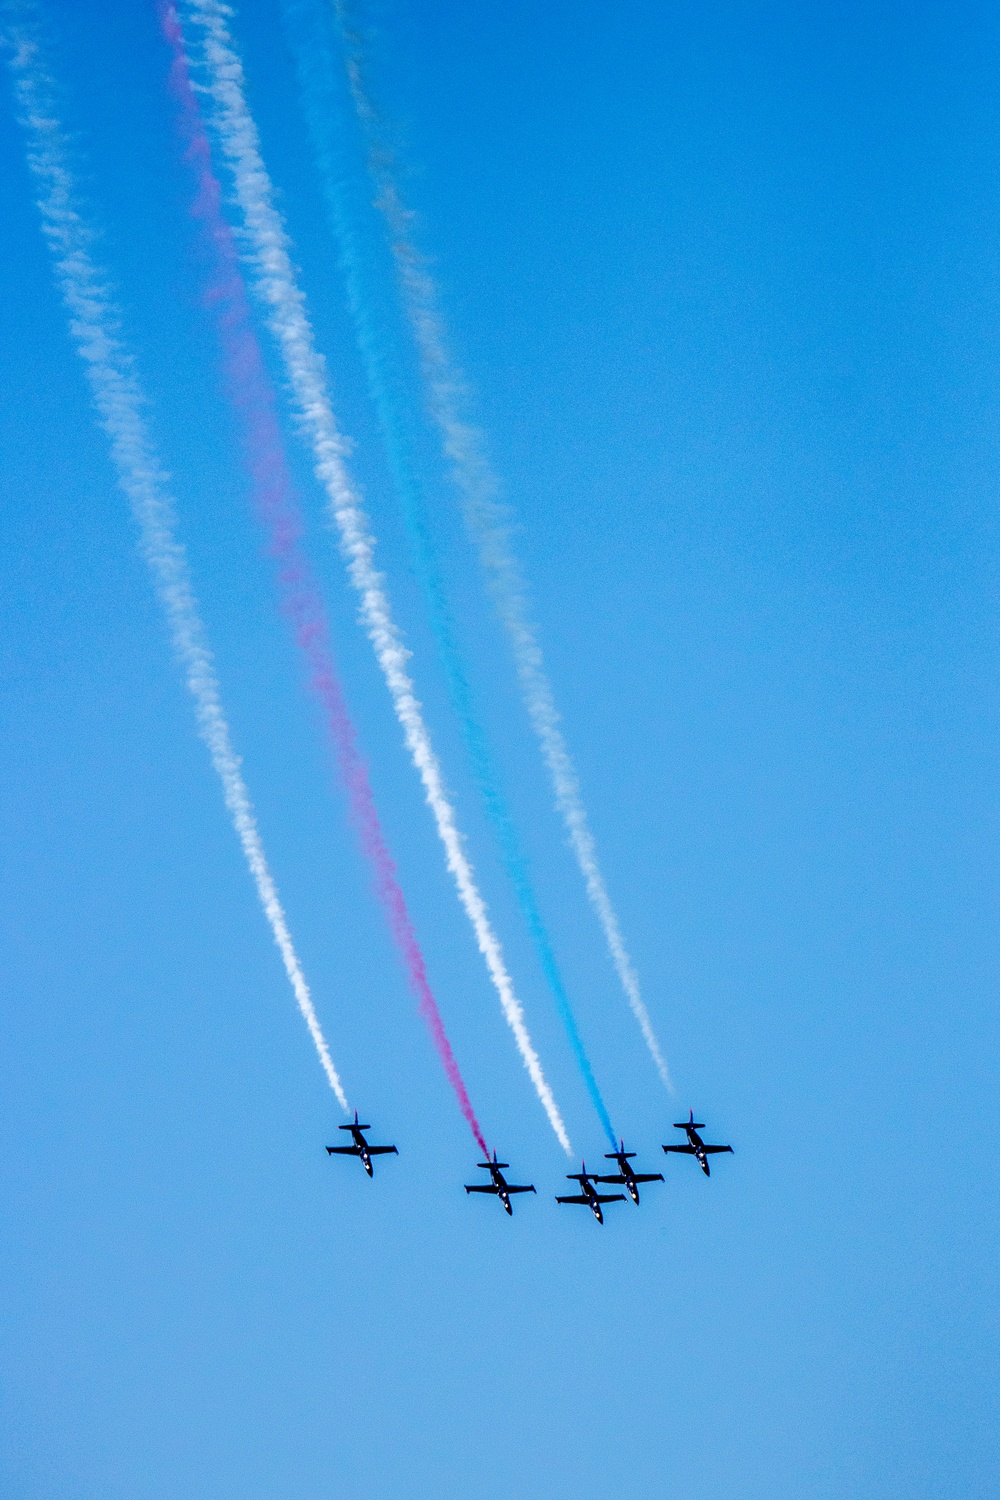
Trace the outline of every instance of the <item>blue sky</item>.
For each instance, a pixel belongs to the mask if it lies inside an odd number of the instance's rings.
[[[322,1151],[340,1118],[294,1006],[219,796],[66,328],[9,99],[0,116],[3,579],[0,813],[4,1098],[0,1476],[13,1500],[174,1497],[537,1500],[985,1497],[995,1493],[997,1028],[997,239],[1000,226],[1000,28],[989,6],[453,4],[380,2],[370,16],[372,82],[406,164],[405,186],[517,531],[539,629],[610,884],[679,1093],[665,1096],[616,984],[562,832],[452,493],[439,481],[434,525],[464,643],[581,1028],[613,1117],[650,1170],[689,1103],[735,1151],[708,1181],[674,1158],[641,1206],[612,1205],[605,1228],[551,1200],[569,1169],[532,1094],[456,901],[295,431],[287,432],[348,694],[438,998],[487,1136],[540,1191],[513,1218],[461,1192],[477,1158],[388,942],[273,591],[216,359],[153,8],[110,0],[92,12],[54,2],[55,66],[174,493],[237,745],[293,929],[350,1096],[400,1152],[371,1182]],[[539,1048],[577,1149],[595,1160],[604,1147],[466,770],[355,345],[275,0],[253,0],[234,20],[259,123],[430,724]]]

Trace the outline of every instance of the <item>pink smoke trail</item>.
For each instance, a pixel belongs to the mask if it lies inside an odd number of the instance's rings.
[[[269,549],[279,562],[278,578],[282,608],[293,624],[296,641],[309,666],[309,687],[320,702],[363,852],[372,866],[375,887],[427,1027],[464,1116],[484,1154],[489,1153],[430,986],[425,965],[375,807],[372,788],[337,676],[322,597],[299,543],[304,528],[285,456],[273,390],[253,326],[233,231],[222,213],[220,185],[212,170],[210,148],[188,69],[175,5],[161,2],[158,7],[163,30],[173,54],[170,85],[178,104],[186,155],[196,175],[197,192],[193,210],[213,254],[208,300],[215,314],[232,401],[241,419],[256,503],[269,537]]]

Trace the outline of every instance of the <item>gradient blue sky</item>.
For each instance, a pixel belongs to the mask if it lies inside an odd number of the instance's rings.
[[[436,529],[473,670],[597,1076],[616,1122],[651,1170],[689,1103],[735,1151],[708,1181],[676,1159],[640,1208],[613,1204],[605,1227],[551,1202],[567,1164],[536,1103],[461,915],[297,439],[289,434],[345,680],[437,994],[488,1137],[541,1190],[514,1217],[461,1192],[477,1154],[428,1043],[383,928],[273,592],[198,290],[200,269],[152,4],[57,2],[54,59],[166,462],[246,776],[292,925],[350,1096],[401,1150],[371,1182],[322,1151],[340,1118],[291,999],[207,761],[57,299],[9,98],[0,112],[2,655],[0,762],[3,1104],[0,1267],[0,1489],[13,1500],[326,1500],[774,1500],[984,1500],[997,1492],[997,698],[1000,343],[1000,19],[990,5],[378,2],[371,79],[409,167],[405,183],[507,497],[603,861],[679,1091],[666,1098],[618,990],[562,835],[451,493],[439,484]],[[596,1159],[603,1143],[470,786],[368,402],[275,0],[252,0],[235,18],[257,113],[427,711],[537,1041],[578,1150]]]

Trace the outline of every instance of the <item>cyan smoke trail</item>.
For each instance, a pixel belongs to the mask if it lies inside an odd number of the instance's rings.
[[[260,151],[257,128],[245,99],[242,64],[228,29],[229,6],[221,0],[186,0],[184,11],[198,31],[212,124],[233,174],[235,190],[254,272],[254,289],[269,314],[269,325],[282,357],[296,415],[311,448],[315,474],[324,489],[361,607],[361,616],[379,662],[414,765],[418,771],[456,889],[524,1063],[554,1133],[568,1154],[572,1151],[567,1132],[526,1025],[523,1012],[458,829],[456,817],[407,667],[408,654],[393,619],[383,577],[374,564],[374,542],[367,515],[344,463],[344,442],[334,415],[325,371],[291,257],[291,246]]]
[[[232,229],[222,213],[220,188],[211,166],[211,151],[189,75],[181,31],[173,3],[159,4],[162,27],[173,53],[171,85],[178,107],[187,156],[198,184],[194,211],[211,250],[212,268],[209,299],[218,330],[232,402],[240,416],[257,506],[279,565],[278,579],[283,609],[293,623],[296,640],[309,666],[311,688],[322,707],[362,849],[373,870],[376,889],[424,1019],[463,1114],[483,1152],[488,1150],[429,983],[424,960],[380,823],[368,774],[337,676],[321,592],[298,542],[304,526],[287,465],[274,395],[254,329]]]
[[[474,701],[428,525],[425,500],[417,465],[405,386],[398,373],[396,352],[378,311],[378,296],[371,277],[372,258],[361,245],[357,215],[340,161],[335,122],[342,110],[336,86],[336,64],[324,15],[315,0],[283,0],[305,116],[317,164],[331,228],[339,247],[350,307],[370,391],[377,412],[392,476],[400,499],[420,582],[474,779],[500,847],[502,858],[585,1085],[612,1147],[617,1147],[617,1138],[587,1056],[534,891],[529,870]]]
[[[111,296],[107,276],[91,254],[98,235],[83,210],[70,165],[70,145],[58,118],[56,90],[44,58],[33,4],[8,5],[3,40],[13,74],[18,120],[26,135],[28,165],[35,180],[43,232],[53,258],[57,281],[69,314],[71,335],[83,362],[100,423],[108,436],[119,484],[127,495],[174,647],[195,704],[198,727],[223,788],[225,802],[300,1011],[308,1027],[328,1081],[344,1111],[349,1104],[325,1040],[268,864],[253,809],[221,704],[220,691],[192,583],[185,550],[175,536],[175,506],[142,414],[147,402],[121,338],[121,318]]]
[[[619,980],[665,1088],[674,1090],[599,863],[576,771],[568,749],[534,625],[529,615],[525,582],[511,544],[508,521],[499,499],[499,484],[486,455],[482,435],[466,416],[468,400],[465,380],[450,351],[435,285],[411,235],[412,214],[404,205],[397,182],[392,153],[366,85],[361,41],[349,24],[345,0],[332,0],[344,44],[350,92],[367,142],[369,167],[376,191],[375,203],[385,221],[402,300],[420,359],[430,411],[462,500],[467,527],[476,541],[498,614],[509,638],[524,701],[552,782],[556,801]]]

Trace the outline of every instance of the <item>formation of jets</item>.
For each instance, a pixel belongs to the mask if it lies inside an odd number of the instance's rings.
[[[626,1193],[636,1206],[640,1205],[639,1184],[665,1180],[662,1173],[641,1173],[634,1170],[631,1163],[637,1153],[625,1151],[624,1140],[619,1140],[619,1150],[605,1154],[605,1160],[614,1161],[619,1170],[602,1174],[588,1171],[583,1161],[580,1173],[567,1174],[567,1178],[579,1184],[579,1193],[556,1196],[556,1203],[588,1206],[599,1224],[604,1224],[602,1204],[626,1200]],[[536,1193],[535,1185],[509,1183],[503,1174],[510,1164],[498,1160],[495,1150],[492,1159],[476,1164],[490,1173],[490,1181],[464,1186],[467,1193],[487,1194],[497,1197],[508,1215],[512,1216],[511,1194]],[[698,1132],[706,1128],[702,1122],[696,1122],[692,1110],[687,1121],[674,1123],[674,1128],[685,1131],[686,1144],[666,1144],[661,1147],[664,1152],[694,1156],[706,1176],[710,1176],[708,1155],[733,1152],[732,1145],[705,1144]],[[327,1153],[359,1157],[369,1178],[373,1177],[372,1156],[398,1153],[395,1145],[370,1145],[364,1134],[372,1126],[359,1123],[357,1110],[353,1123],[338,1127],[351,1133],[352,1145],[326,1147]],[[601,1193],[595,1184],[623,1186],[627,1192]]]

